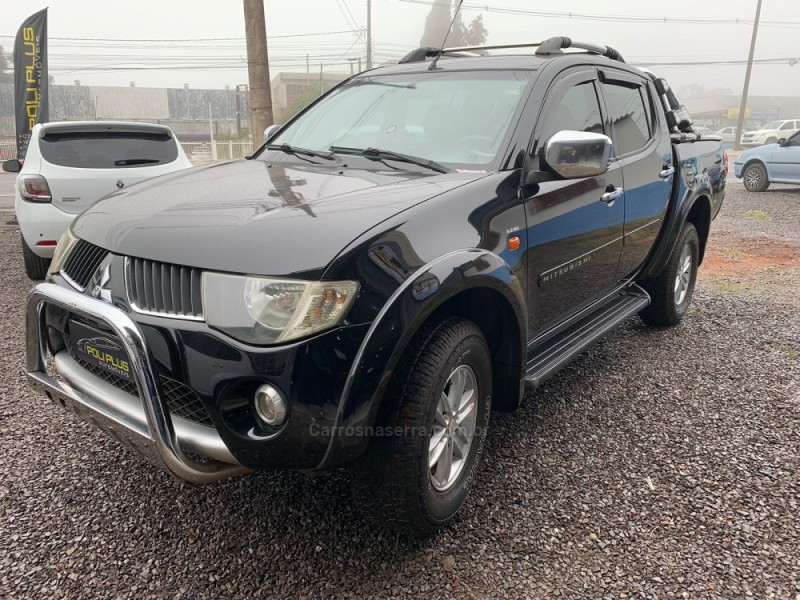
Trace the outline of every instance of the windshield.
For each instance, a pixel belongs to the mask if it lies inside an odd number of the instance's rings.
[[[485,167],[495,160],[526,87],[532,76],[532,72],[496,71],[471,73],[432,73],[360,77],[342,85],[292,123],[270,142],[317,151],[328,151],[332,146],[362,149],[372,148],[419,157],[445,164],[476,168]],[[398,168],[414,168],[407,164],[391,163]]]
[[[778,121],[773,121],[775,122],[770,122],[760,128],[763,130],[768,130],[779,129],[782,124],[782,122]]]

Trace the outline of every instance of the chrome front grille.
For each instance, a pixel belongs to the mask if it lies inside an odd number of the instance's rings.
[[[198,269],[138,258],[127,258],[125,267],[126,273],[126,285],[129,302],[136,311],[147,314],[163,315],[178,318],[197,320],[203,320],[201,285],[202,281],[202,271]]]
[[[61,274],[82,291],[86,288],[93,275],[109,252],[84,240],[79,240],[69,254],[61,271]]]

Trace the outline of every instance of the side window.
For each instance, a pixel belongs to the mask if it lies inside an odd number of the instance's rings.
[[[789,122],[784,123],[780,128],[781,131],[786,131],[795,129],[794,128],[794,123],[791,121],[787,121]]]
[[[590,132],[604,134],[598,99],[593,82],[589,81],[574,86],[567,90],[560,99],[556,97],[554,103],[551,99],[544,118],[540,121],[543,125],[540,138],[543,142],[557,132],[566,130]]]
[[[645,146],[650,137],[647,115],[642,99],[639,86],[631,87],[609,83],[603,83],[602,87],[612,122],[612,129],[611,136],[614,143],[614,151],[616,156],[621,156],[638,150]]]

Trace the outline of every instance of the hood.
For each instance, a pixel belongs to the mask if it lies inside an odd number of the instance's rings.
[[[78,237],[118,254],[205,269],[240,273],[285,276],[304,274],[309,277],[318,275],[350,241],[391,216],[484,175],[451,173],[431,175],[401,171],[381,171],[346,169],[325,165],[291,166],[259,160],[241,160],[159,177],[112,194],[94,204],[78,217],[72,229]]]

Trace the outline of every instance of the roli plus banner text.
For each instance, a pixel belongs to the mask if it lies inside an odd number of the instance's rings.
[[[14,50],[15,106],[17,157],[23,161],[34,124],[49,122],[48,97],[47,34],[47,9],[43,9],[26,19],[18,31],[15,41]]]

